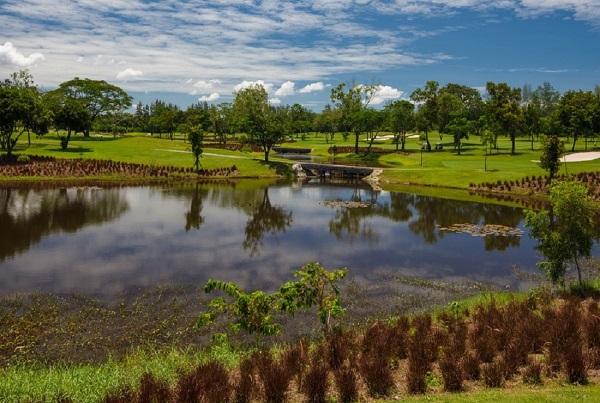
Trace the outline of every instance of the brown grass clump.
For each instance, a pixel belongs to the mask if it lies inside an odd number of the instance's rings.
[[[412,322],[412,327],[414,328],[414,332],[410,338],[409,343],[408,365],[407,378],[407,391],[412,394],[425,393],[427,385],[426,378],[427,373],[431,368],[432,357],[434,344],[433,344],[431,327],[432,321],[430,315],[419,315],[414,318]]]
[[[334,371],[335,385],[340,403],[348,403],[357,401],[359,396],[358,377],[353,367],[345,366]]]
[[[220,363],[215,361],[211,361],[205,364],[201,364],[195,369],[188,373],[181,373],[175,391],[175,402],[200,403],[210,402],[213,403],[227,402],[231,399],[232,390],[227,369]]]
[[[292,373],[282,358],[277,359],[267,352],[261,352],[257,358],[257,368],[258,376],[262,384],[263,390],[263,398],[265,402],[272,403],[281,403],[285,401],[288,393],[288,388],[292,377]]]

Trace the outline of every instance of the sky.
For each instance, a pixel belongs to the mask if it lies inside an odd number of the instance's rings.
[[[330,100],[331,89],[342,83],[378,85],[379,90],[371,105],[380,106],[391,100],[404,99],[431,79],[444,85],[450,82],[483,89],[487,81],[504,82],[516,88],[529,83],[534,89],[546,81],[561,92],[569,90],[592,90],[600,81],[600,0],[228,0],[1,0],[0,5],[0,78],[7,78],[13,72],[28,68],[37,86],[49,90],[75,77],[106,81],[122,88],[134,97],[134,102],[149,103],[156,99],[174,103],[184,108],[198,101],[213,103],[233,102],[235,92],[253,83],[264,84],[272,105],[290,105],[298,103],[319,113]]]

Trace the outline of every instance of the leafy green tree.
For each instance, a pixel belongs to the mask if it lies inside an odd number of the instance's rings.
[[[89,110],[84,105],[77,101],[72,99],[67,99],[62,106],[56,113],[54,117],[54,124],[61,142],[61,149],[66,150],[72,134],[73,133],[88,131],[91,125],[91,118]],[[67,132],[66,136],[61,135],[57,130],[64,130]]]
[[[281,142],[287,136],[285,125],[287,118],[283,111],[270,107],[268,100],[268,95],[264,87],[259,84],[254,84],[235,93],[235,97],[233,105],[234,112],[240,119],[243,127],[252,142],[262,147],[264,154],[264,160],[268,163],[270,152],[273,146]]]
[[[132,104],[132,97],[119,87],[108,83],[102,80],[82,79],[76,77],[59,85],[56,90],[51,91],[52,94],[62,100],[63,104],[67,99],[79,101],[89,112],[92,126],[100,115],[127,110]],[[84,131],[84,137],[89,137],[89,128]]]
[[[406,100],[402,100],[396,101],[387,104],[384,109],[386,116],[387,122],[394,134],[394,142],[396,145],[396,151],[400,142],[401,146],[401,150],[405,149],[406,138],[408,131],[414,127],[414,104]]]
[[[192,128],[191,128],[187,135],[187,138],[190,144],[192,153],[194,157],[194,166],[197,172],[199,171],[201,165],[200,162],[200,158],[203,152],[203,146],[204,132],[201,127],[197,126]]]
[[[587,137],[593,135],[594,123],[594,119],[598,109],[599,98],[590,91],[585,91],[567,91],[561,99],[557,112],[557,118],[559,126],[568,136],[572,136],[572,147],[571,151],[574,151],[577,140],[582,137]]]
[[[229,302],[223,297],[219,297],[212,300],[209,304],[209,310],[199,315],[196,323],[196,327],[200,327],[213,324],[219,316],[231,316],[230,328],[233,333],[238,333],[244,331],[251,335],[255,335],[256,344],[258,345],[260,340],[261,335],[267,336],[277,334],[282,330],[281,325],[275,322],[273,317],[276,312],[278,305],[278,294],[267,294],[261,291],[255,291],[249,294],[232,282],[226,282],[210,279],[206,284],[204,289],[206,293],[211,293],[215,290],[219,290],[226,293],[233,301]]]
[[[591,256],[594,228],[593,215],[595,211],[595,205],[584,185],[571,181],[564,181],[560,182],[554,182],[550,189],[551,212],[536,212],[529,210],[525,211],[526,224],[530,229],[530,236],[539,243],[534,247],[547,259],[537,264],[540,269],[545,272],[553,283],[564,283],[564,278],[568,264],[573,262],[576,268],[580,287],[583,288],[579,259]]]
[[[453,117],[451,119],[445,128],[445,131],[451,135],[452,135],[455,150],[458,150],[458,155],[461,155],[462,141],[464,139],[468,139],[469,137],[470,124],[467,118],[461,115],[460,111]]]
[[[25,69],[11,74],[10,78],[0,84],[0,145],[2,149],[6,149],[9,156],[10,156],[18,140],[22,134],[32,128],[36,111],[42,104],[36,101],[39,99],[39,93],[37,89],[33,84],[32,76]]]
[[[427,81],[425,86],[423,89],[419,88],[410,95],[411,100],[416,103],[417,107],[416,126],[419,131],[423,131],[425,135],[425,140],[427,145],[427,149],[431,151],[431,145],[427,134],[432,130],[438,127],[439,119],[439,104],[438,100],[439,96],[439,83],[436,81]]]
[[[549,135],[542,138],[541,154],[540,159],[539,166],[548,172],[550,180],[554,178],[560,167],[561,163],[560,159],[564,154],[564,142],[555,135]]]
[[[339,121],[344,130],[353,132],[355,136],[355,154],[359,152],[359,137],[363,130],[363,122],[360,115],[362,110],[367,108],[377,91],[378,85],[365,85],[353,83],[349,85],[345,83],[341,83],[337,87],[332,89],[330,97],[331,100],[339,112]]]
[[[232,133],[233,128],[232,105],[231,103],[221,103],[217,105],[211,105],[209,112],[211,126],[216,138],[224,144],[227,144],[227,136]]]
[[[339,295],[339,289],[337,283],[347,275],[349,269],[334,270],[330,272],[318,263],[313,262],[309,262],[300,269],[293,272],[295,277],[301,277],[298,281],[289,282],[285,284],[280,288],[279,293],[281,298],[280,309],[285,312],[293,314],[298,310],[309,309],[316,305],[318,316],[326,331],[331,330],[331,321],[341,315],[345,312],[338,297]]]
[[[516,137],[521,133],[523,124],[523,113],[520,105],[521,97],[521,88],[512,88],[505,83],[499,83],[487,82],[486,89],[489,95],[487,103],[487,113],[492,125],[491,129],[499,134],[508,135],[511,141],[511,154],[515,154],[515,149]]]

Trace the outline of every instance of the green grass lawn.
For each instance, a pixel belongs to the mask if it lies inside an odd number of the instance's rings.
[[[510,140],[504,136],[499,138],[499,149],[488,156],[476,136],[465,142],[460,156],[453,150],[452,139],[446,135],[441,142],[434,132],[430,137],[431,144],[442,143],[444,150],[421,151],[421,141],[415,137],[408,138],[404,154],[338,154],[335,158],[350,163],[354,162],[375,163],[385,169],[380,181],[385,190],[394,190],[397,186],[406,184],[450,187],[465,189],[472,183],[479,183],[516,180],[526,177],[545,175],[545,171],[540,168],[536,161],[540,158],[539,143],[534,143],[535,150],[531,152],[531,143],[527,138],[517,139],[515,155],[510,155]],[[49,134],[40,139],[33,138],[30,146],[24,137],[18,143],[15,152],[64,158],[79,158],[102,159],[153,165],[168,165],[180,167],[191,167],[193,160],[188,144],[179,136],[173,141],[165,137],[161,139],[141,132],[115,138],[109,135],[96,135],[86,139],[79,135],[73,137],[66,152],[61,149],[58,137],[54,134]],[[235,152],[205,147],[201,162],[205,169],[237,166],[241,177],[265,178],[290,174],[290,169],[276,163],[291,165],[291,161],[278,158],[273,151],[270,156],[271,164],[263,163],[263,152]],[[311,133],[303,139],[294,136],[293,142],[282,144],[287,147],[312,148],[312,155],[332,157],[328,149],[334,145],[340,147],[353,147],[355,139],[352,134],[345,142],[342,135],[338,133],[333,140],[326,141],[324,134]],[[597,160],[563,164],[558,174],[597,171],[600,164]],[[372,146],[392,150],[396,147],[390,139],[375,142]],[[359,147],[368,147],[368,140],[361,135]],[[585,142],[578,141],[576,151],[585,151]],[[599,151],[598,147],[588,144],[588,151]],[[209,143],[214,141],[211,136],[204,141]],[[567,143],[566,148],[570,150],[571,144]]]

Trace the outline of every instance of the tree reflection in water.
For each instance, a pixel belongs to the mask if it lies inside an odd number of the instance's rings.
[[[194,191],[192,193],[190,207],[189,211],[185,212],[185,217],[186,223],[185,227],[186,233],[192,228],[199,230],[201,226],[204,222],[204,219],[201,215],[203,205],[202,200],[207,195],[208,191],[202,189],[199,183],[196,183]]]
[[[115,220],[131,208],[119,188],[105,188],[98,190],[91,188],[60,188],[34,189],[26,187],[1,187],[0,192],[0,229],[2,227],[0,243],[0,262],[28,250],[46,236],[53,233],[64,232],[73,233],[85,227]]]
[[[435,244],[447,234],[439,227],[446,227],[456,224],[469,223],[481,225],[502,223],[507,226],[517,227],[522,219],[522,208],[500,205],[496,205],[439,198],[394,192],[390,193],[389,202],[379,203],[378,198],[379,192],[372,190],[362,191],[356,188],[348,201],[365,201],[362,193],[367,193],[370,205],[356,208],[348,208],[343,205],[338,206],[334,217],[330,220],[329,227],[330,232],[338,239],[344,239],[344,232],[352,243],[357,237],[377,241],[379,236],[376,230],[372,226],[369,218],[382,217],[397,222],[408,222],[408,227],[412,233],[421,237],[427,244]],[[521,236],[508,234],[506,235],[489,235],[483,238],[485,251],[504,250],[510,247],[520,247]]]
[[[243,245],[245,250],[250,251],[250,255],[253,256],[259,253],[259,247],[262,246],[262,240],[265,233],[269,232],[274,236],[279,232],[285,232],[291,225],[293,221],[291,211],[284,210],[282,206],[273,206],[270,201],[268,188],[263,188],[263,194],[262,201],[258,203],[250,213],[250,218],[246,224],[245,233],[245,238]]]

